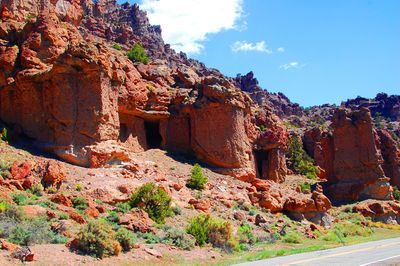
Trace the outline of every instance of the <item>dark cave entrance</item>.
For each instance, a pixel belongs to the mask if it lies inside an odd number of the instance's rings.
[[[264,164],[264,161],[268,161],[269,151],[263,150],[255,150],[254,152],[256,165],[256,169],[257,171],[256,176],[259,178],[263,178],[263,170],[266,172],[269,169],[263,169]],[[267,164],[264,165],[267,167]]]
[[[123,143],[124,142],[128,139],[129,135],[128,132],[128,128],[127,124],[123,123],[120,123],[119,141],[120,139]]]
[[[154,121],[144,121],[144,126],[146,134],[146,138],[147,146],[148,149],[153,149],[160,148],[161,146],[162,141],[162,137],[159,131],[160,121],[158,120]]]

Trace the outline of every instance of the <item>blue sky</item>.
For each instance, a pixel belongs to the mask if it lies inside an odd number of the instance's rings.
[[[160,24],[163,30],[163,36],[167,43],[172,43],[176,51],[183,50],[190,57],[205,63],[207,67],[217,68],[226,76],[235,76],[239,73],[244,74],[252,70],[260,83],[261,87],[271,92],[282,92],[292,100],[303,106],[320,105],[325,103],[338,104],[342,101],[359,96],[374,97],[377,93],[400,94],[400,0],[394,0],[218,0],[141,0],[129,2],[132,4],[136,2],[148,11],[151,24]]]

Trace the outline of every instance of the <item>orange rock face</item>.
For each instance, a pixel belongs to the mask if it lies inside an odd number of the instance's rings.
[[[385,130],[376,130],[379,137],[379,141],[377,144],[381,151],[384,162],[382,167],[386,176],[390,178],[390,183],[394,186],[400,187],[400,150],[396,144],[396,143],[390,134]]]
[[[352,212],[358,212],[365,216],[371,217],[373,221],[377,221],[386,223],[395,224],[400,224],[400,202],[396,201],[383,201],[369,200],[360,203],[354,206]]]
[[[195,209],[201,210],[205,212],[208,212],[211,206],[210,200],[206,198],[201,198],[203,199],[190,199],[188,203],[193,205]]]
[[[329,176],[328,182],[332,184],[329,190],[331,196],[338,200],[355,200],[371,198],[378,199],[392,199],[392,194],[389,182],[390,179],[386,177],[382,168],[383,159],[375,144],[376,134],[373,128],[372,118],[368,109],[364,108],[359,111],[350,111],[346,109],[337,109],[333,116],[333,145],[334,149],[333,174]]]
[[[94,5],[91,1],[59,0],[55,1],[8,1],[0,5],[3,20],[0,33],[0,119],[8,123],[17,125],[42,148],[55,154],[65,161],[88,167],[98,167],[130,160],[129,153],[139,152],[152,148],[159,148],[186,153],[191,151],[199,160],[239,178],[251,180],[257,175],[262,178],[282,182],[286,171],[284,152],[286,132],[281,120],[269,114],[264,117],[268,130],[257,136],[250,108],[252,101],[248,95],[217,71],[208,69],[200,63],[192,61],[188,67],[186,55],[176,54],[163,44],[159,27],[150,26],[146,15],[136,6],[124,5],[123,9],[113,1],[105,1]],[[116,51],[107,41],[120,43],[125,51],[135,42],[142,42],[150,58],[150,64],[132,63],[122,51]],[[109,12],[115,8],[129,16],[129,23],[118,17]],[[61,181],[57,176],[45,176],[46,182],[52,183]],[[115,21],[120,19],[122,26],[114,27]],[[253,151],[269,151],[260,155]]]

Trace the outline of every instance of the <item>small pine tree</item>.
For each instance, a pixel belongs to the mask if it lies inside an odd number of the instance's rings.
[[[191,177],[188,179],[187,184],[188,187],[191,188],[195,189],[200,190],[204,189],[206,184],[208,180],[208,178],[203,176],[202,169],[200,165],[196,163],[193,168],[191,172]]]
[[[169,216],[172,210],[171,207],[171,197],[161,188],[152,183],[147,183],[138,188],[132,196],[129,202],[130,206],[133,208],[137,207],[142,209],[148,213],[149,217],[158,223],[164,223],[165,218]]]

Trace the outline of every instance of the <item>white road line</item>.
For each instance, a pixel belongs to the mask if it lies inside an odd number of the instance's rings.
[[[381,262],[391,259],[398,257],[400,257],[400,255],[395,255],[397,256],[394,256],[387,258],[379,260],[372,262],[371,262],[364,264],[358,266],[365,266],[370,265],[372,264]]]

